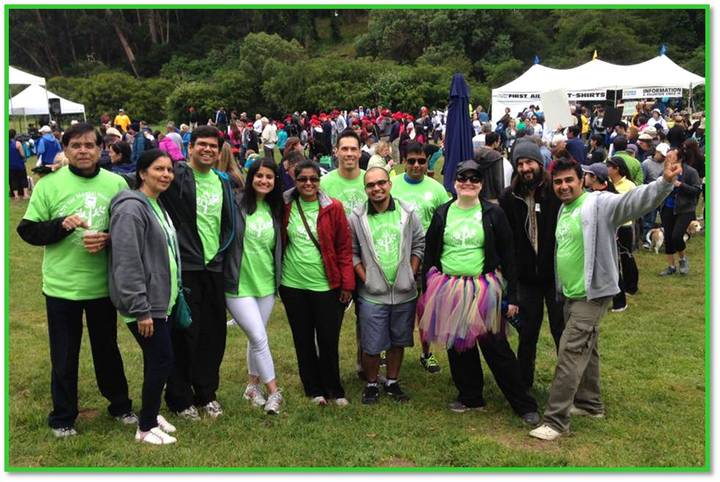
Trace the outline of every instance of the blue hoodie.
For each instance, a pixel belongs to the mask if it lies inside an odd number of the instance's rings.
[[[53,164],[56,156],[62,149],[59,143],[52,133],[45,133],[37,143],[36,152],[43,165],[48,165]]]

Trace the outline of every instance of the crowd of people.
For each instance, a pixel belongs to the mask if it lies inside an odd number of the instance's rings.
[[[17,233],[28,243],[45,247],[42,279],[49,327],[52,409],[47,420],[55,437],[76,436],[78,368],[83,312],[87,323],[98,388],[109,403],[108,412],[123,423],[137,425],[135,439],[155,445],[175,443],[177,428],[160,414],[163,394],[167,408],[176,418],[192,420],[223,415],[218,395],[228,327],[239,326],[247,336],[247,384],[242,397],[271,415],[285,409],[281,381],[290,375],[276,372],[267,327],[278,294],[292,333],[300,380],[309,404],[345,407],[350,403],[343,386],[339,358],[340,327],[350,304],[356,313],[356,368],[365,385],[359,398],[363,404],[375,404],[383,397],[403,403],[411,399],[399,380],[406,348],[413,347],[416,325],[422,346],[421,364],[431,374],[442,370],[430,348],[445,349],[457,395],[447,408],[459,413],[484,407],[481,352],[510,407],[538,439],[551,440],[569,432],[570,416],[604,417],[597,346],[599,322],[608,310],[625,311],[628,295],[638,293],[638,270],[633,255],[642,231],[654,230],[658,212],[664,229],[669,267],[660,274],[690,273],[683,234],[694,217],[704,175],[704,119],[687,126],[683,113],[669,119],[641,104],[628,124],[603,125],[602,110],[577,109],[575,126],[550,128],[533,105],[513,117],[509,112],[493,127],[482,108],[472,110],[475,156],[460,163],[454,171],[454,193],[449,194],[434,177],[444,138],[444,113],[421,107],[418,117],[380,107],[317,114],[293,113],[281,121],[220,110],[202,126],[194,109],[178,129],[172,121],[160,133],[120,111],[112,124],[75,123],[62,133],[46,125],[35,150],[43,177],[36,183]],[[533,395],[536,349],[545,307],[557,353],[557,365],[543,416]],[[142,405],[138,417],[133,410],[117,339],[118,312],[144,354]],[[18,197],[29,196],[18,172],[29,154],[11,130],[11,192]],[[506,338],[510,325],[520,333],[516,352]]]

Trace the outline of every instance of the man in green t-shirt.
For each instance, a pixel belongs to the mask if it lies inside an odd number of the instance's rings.
[[[174,180],[169,189],[160,195],[160,199],[176,227],[180,251],[183,287],[190,289],[186,297],[191,310],[193,323],[185,330],[174,330],[172,335],[175,360],[173,371],[168,380],[165,399],[169,409],[185,419],[198,420],[199,416],[196,406],[202,407],[208,415],[214,418],[223,413],[216,394],[219,387],[219,372],[225,349],[226,329],[223,266],[224,255],[234,236],[234,197],[229,177],[213,169],[218,159],[223,140],[220,132],[212,126],[201,126],[193,131],[189,144],[189,161],[176,164]]]
[[[533,437],[545,440],[553,440],[569,431],[570,415],[604,418],[604,407],[600,397],[600,374],[598,346],[599,321],[607,311],[613,296],[618,293],[618,266],[616,242],[616,230],[622,224],[658,206],[673,189],[675,180],[682,170],[680,166],[666,161],[661,179],[638,187],[620,196],[606,191],[584,192],[580,164],[563,158],[556,160],[551,174],[553,190],[562,203],[557,221],[555,262],[557,267],[556,290],[564,296],[565,329],[560,339],[557,365],[550,391],[542,425],[529,433]]]
[[[346,129],[338,135],[335,148],[335,154],[339,163],[338,168],[321,177],[320,189],[330,197],[338,200],[342,203],[345,213],[348,218],[354,208],[366,202],[365,190],[363,180],[364,171],[359,166],[361,141],[359,136],[351,129]],[[358,319],[357,290],[352,295],[355,303],[357,348],[356,355],[356,369],[360,379],[365,377],[361,367],[360,328]]]
[[[109,204],[114,195],[128,187],[120,176],[99,168],[101,137],[91,124],[77,123],[63,134],[62,142],[69,165],[43,178],[35,187],[27,210],[17,230],[22,239],[32,245],[44,246],[42,290],[46,300],[52,373],[51,386],[53,409],[48,418],[48,422],[56,438],[76,435],[74,424],[78,414],[78,370],[82,331],[82,318],[85,313],[97,383],[102,395],[110,401],[109,414],[126,424],[138,423],[133,412],[122,360],[117,343],[117,313],[109,297],[106,247],[109,242]]]
[[[367,383],[362,395],[362,402],[366,404],[376,403],[379,398],[378,376],[381,352],[387,351],[387,367],[384,391],[392,399],[403,402],[410,399],[401,389],[398,379],[405,347],[413,346],[413,334],[417,293],[415,277],[421,263],[424,249],[424,231],[413,206],[394,199],[390,194],[392,184],[386,171],[380,167],[369,168],[364,177],[365,189],[369,201],[354,209],[349,221],[353,236],[353,264],[359,281],[357,302],[362,352],[362,363]]]
[[[405,173],[401,176],[397,176],[392,185],[392,193],[394,197],[414,206],[421,220],[423,231],[426,232],[436,209],[448,201],[449,196],[443,185],[432,178],[426,176],[428,165],[428,161],[423,145],[415,141],[411,141],[407,143],[406,152]],[[440,366],[431,351],[428,343],[422,341],[422,348],[423,352],[420,358],[420,362],[424,369],[431,373],[436,373],[440,371]]]

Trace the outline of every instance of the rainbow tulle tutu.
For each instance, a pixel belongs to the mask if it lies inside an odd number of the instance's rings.
[[[427,275],[426,289],[419,299],[417,305],[418,322],[421,339],[425,342],[443,345],[447,349],[454,348],[458,351],[463,351],[473,346],[477,340],[491,334],[504,334],[505,324],[501,312],[504,280],[499,272],[489,273],[477,276],[457,276],[445,275],[433,266]]]

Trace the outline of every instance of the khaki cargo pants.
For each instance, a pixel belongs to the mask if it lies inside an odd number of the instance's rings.
[[[558,360],[544,416],[544,423],[561,432],[568,432],[570,419],[569,412],[572,405],[592,413],[603,413],[604,408],[600,398],[600,370],[598,346],[599,321],[606,314],[613,297],[604,297],[588,301],[587,299],[566,300],[564,306],[565,327],[559,343]]]

